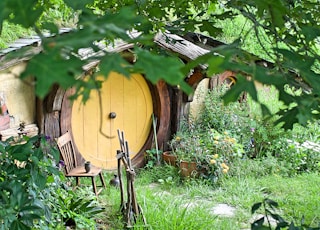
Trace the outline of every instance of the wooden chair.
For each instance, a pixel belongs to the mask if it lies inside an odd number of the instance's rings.
[[[74,145],[69,131],[66,132],[66,133],[61,136],[57,139],[57,144],[61,154],[63,160],[65,165],[65,173],[66,177],[75,177],[77,186],[81,185],[80,184],[80,177],[90,177],[91,179],[94,193],[97,195],[101,192],[102,188],[105,188],[106,186],[102,173],[102,169],[91,165],[91,168],[89,172],[86,172],[85,169],[84,165],[77,165],[77,160],[74,148]],[[96,187],[95,177],[97,176],[99,175],[101,181],[102,187],[98,192],[97,190],[97,185]]]

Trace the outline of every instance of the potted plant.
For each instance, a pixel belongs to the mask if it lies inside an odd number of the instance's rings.
[[[180,129],[170,142],[173,154],[177,157],[180,167],[181,176],[185,177],[196,176],[196,177],[200,176],[209,179],[214,182],[222,175],[228,173],[230,164],[235,158],[242,157],[243,151],[243,146],[237,143],[236,139],[231,137],[227,131],[221,133],[211,128],[199,128],[198,123],[189,123]]]
[[[177,132],[173,139],[171,140],[170,145],[172,149],[172,153],[176,158],[178,162],[180,169],[181,176],[186,177],[194,176],[198,174],[197,171],[197,162],[200,160],[202,152],[197,137],[193,135],[193,134],[186,130],[182,130],[182,131]]]
[[[165,163],[172,166],[177,166],[177,157],[174,153],[173,151],[169,150],[165,151],[162,154],[162,158]]]

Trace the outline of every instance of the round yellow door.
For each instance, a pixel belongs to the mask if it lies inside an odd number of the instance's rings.
[[[108,77],[107,81],[103,83],[101,91],[101,104],[97,92],[91,92],[90,98],[85,105],[81,104],[81,98],[73,103],[71,124],[75,143],[79,151],[86,160],[97,166],[107,169],[115,169],[117,166],[116,151],[120,150],[120,146],[117,133],[117,129],[124,131],[125,139],[128,141],[131,159],[135,156],[142,147],[146,141],[150,131],[152,122],[151,118],[153,110],[152,103],[152,97],[148,86],[144,78],[138,74],[133,74],[129,79],[117,73],[111,73]]]

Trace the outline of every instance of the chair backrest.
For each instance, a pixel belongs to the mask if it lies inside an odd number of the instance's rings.
[[[75,168],[77,165],[76,161],[77,163],[76,155],[74,149],[74,147],[71,136],[69,131],[66,132],[66,133],[61,136],[57,139],[57,144],[64,162],[67,175],[73,168]]]

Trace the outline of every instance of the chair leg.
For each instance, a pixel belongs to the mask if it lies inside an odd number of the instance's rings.
[[[80,186],[80,178],[78,177],[76,177],[76,186]]]
[[[93,190],[96,196],[98,195],[97,189],[96,186],[95,178],[93,177],[91,177],[92,182]]]
[[[104,178],[102,174],[102,172],[100,172],[99,175],[102,185],[102,187],[106,188],[106,184]]]

